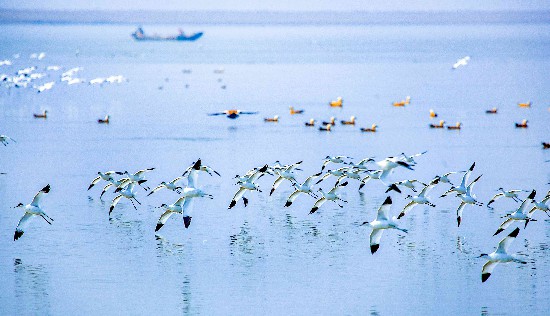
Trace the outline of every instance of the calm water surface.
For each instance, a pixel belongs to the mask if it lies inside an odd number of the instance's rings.
[[[187,31],[205,31],[205,36],[195,43],[135,43],[129,37],[135,26],[83,25],[3,25],[0,40],[0,60],[21,53],[13,66],[1,66],[0,73],[11,73],[28,65],[84,67],[77,77],[88,79],[123,74],[130,82],[102,87],[60,84],[42,94],[26,89],[0,89],[0,132],[18,141],[0,149],[0,193],[0,308],[3,314],[141,314],[153,311],[163,314],[490,314],[546,314],[550,308],[550,220],[542,213],[516,240],[510,250],[521,254],[529,264],[498,265],[489,281],[481,284],[482,253],[492,252],[502,236],[491,237],[505,215],[517,206],[512,200],[497,200],[494,210],[467,205],[459,230],[454,216],[460,200],[437,198],[447,187],[436,187],[431,195],[436,208],[418,206],[399,222],[409,233],[385,232],[379,252],[369,254],[369,228],[359,224],[372,219],[385,196],[383,188],[373,180],[359,193],[353,180],[343,194],[349,202],[343,209],[327,202],[315,215],[307,215],[315,200],[301,195],[289,209],[281,207],[292,190],[286,182],[270,197],[266,194],[274,179],[265,176],[259,182],[265,193],[249,195],[250,205],[226,209],[236,189],[231,178],[263,163],[304,161],[299,180],[319,171],[322,157],[341,154],[359,159],[425,151],[414,171],[398,170],[393,178],[428,181],[438,173],[465,169],[475,160],[474,176],[484,174],[474,191],[486,203],[499,187],[537,190],[539,199],[550,189],[550,151],[542,151],[540,143],[550,136],[550,25],[479,25],[299,27],[270,26],[205,26]],[[100,187],[85,191],[97,171],[158,168],[148,176],[150,186],[175,178],[198,157],[221,173],[222,178],[200,175],[201,186],[216,198],[195,201],[192,226],[185,231],[179,217],[173,216],[156,236],[153,229],[162,211],[154,207],[177,200],[176,193],[161,191],[150,197],[138,189],[139,210],[122,200],[109,219],[108,212],[112,192],[99,199]],[[14,243],[13,231],[23,213],[10,207],[27,202],[48,182],[53,187],[42,208],[56,220],[52,226],[35,218],[22,238]],[[331,134],[303,127],[307,119],[346,119],[355,114],[360,126],[336,126]],[[433,108],[447,123],[464,122],[462,131],[429,130],[428,110]],[[205,114],[232,108],[261,113],[233,121]],[[450,65],[465,55],[473,56],[469,65],[453,72]],[[408,201],[395,194],[392,213],[396,215]],[[176,26],[158,26],[145,29],[164,34],[174,33]],[[412,95],[411,105],[395,109],[390,103]],[[327,101],[343,96],[343,109],[328,109]],[[379,134],[359,133],[358,128],[378,123]],[[45,51],[48,57],[41,61],[27,59],[29,53]],[[306,110],[304,115],[289,116],[288,105]],[[48,109],[48,120],[35,120],[31,114]],[[109,113],[113,122],[105,127],[95,121]],[[529,119],[529,129],[514,129],[514,122]],[[262,118],[279,114],[278,124],[265,124]],[[532,100],[533,108],[521,109],[515,104]],[[498,106],[499,115],[485,115],[484,110]],[[52,71],[42,82],[59,79]]]

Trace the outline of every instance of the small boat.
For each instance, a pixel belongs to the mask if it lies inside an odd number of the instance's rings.
[[[497,108],[495,107],[491,108],[493,109],[486,110],[486,113],[489,114],[497,114]]]
[[[184,32],[179,28],[179,34],[174,36],[161,36],[156,34],[152,35],[146,35],[141,27],[139,27],[135,32],[131,34],[134,39],[138,41],[194,41],[200,38],[203,34],[203,32],[200,32],[189,35],[184,34]]]

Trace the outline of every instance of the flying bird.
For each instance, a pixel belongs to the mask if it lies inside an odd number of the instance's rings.
[[[227,118],[234,119],[238,118],[241,115],[249,115],[258,114],[258,112],[251,112],[243,111],[235,109],[231,109],[233,110],[226,110],[222,112],[208,114],[209,116],[213,116],[226,115]]]

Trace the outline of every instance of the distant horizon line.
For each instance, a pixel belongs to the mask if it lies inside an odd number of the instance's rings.
[[[256,25],[269,24],[292,25],[359,25],[382,24],[482,24],[515,23],[550,23],[550,10],[453,10],[419,11],[340,11],[314,10],[309,11],[229,10],[125,10],[86,9],[72,10],[51,10],[7,9],[0,11],[0,24],[12,23],[95,24],[201,24],[249,24]]]

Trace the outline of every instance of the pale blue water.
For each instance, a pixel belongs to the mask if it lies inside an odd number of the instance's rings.
[[[77,77],[87,78],[123,74],[130,82],[102,87],[57,85],[41,95],[24,89],[0,90],[0,132],[18,141],[0,149],[0,194],[0,308],[3,314],[142,314],[153,311],[163,314],[477,314],[544,314],[549,310],[550,222],[543,213],[521,233],[510,249],[521,253],[529,264],[498,265],[488,282],[481,284],[482,253],[492,252],[503,236],[491,237],[505,214],[517,205],[509,200],[497,200],[494,210],[467,205],[461,227],[456,227],[455,211],[460,202],[455,198],[438,199],[447,186],[436,187],[430,195],[437,208],[418,206],[399,222],[409,233],[385,232],[378,253],[370,255],[368,237],[371,230],[359,224],[373,218],[385,195],[381,186],[371,181],[360,194],[353,180],[343,195],[349,202],[342,210],[328,202],[315,214],[307,215],[315,200],[301,195],[289,209],[281,207],[292,190],[286,182],[270,198],[267,193],[274,179],[266,177],[258,181],[265,193],[249,195],[250,205],[226,209],[236,189],[231,178],[263,163],[304,161],[300,181],[319,170],[323,156],[343,154],[359,159],[425,151],[414,171],[397,170],[394,179],[416,178],[427,182],[438,173],[463,169],[476,162],[475,176],[484,174],[474,191],[486,203],[499,187],[537,190],[539,199],[549,190],[550,151],[541,149],[550,134],[550,28],[549,24],[322,27],[250,26],[194,26],[186,32],[205,31],[205,36],[195,43],[135,43],[129,37],[135,25],[2,25],[0,60],[21,53],[13,66],[0,66],[0,73],[11,73],[28,65],[84,67]],[[97,171],[158,168],[148,176],[150,186],[175,178],[198,156],[221,173],[223,178],[201,175],[200,185],[216,199],[195,201],[192,226],[186,230],[175,215],[155,237],[154,228],[161,211],[153,207],[176,201],[176,193],[162,191],[150,197],[138,190],[141,205],[137,211],[123,200],[108,219],[111,192],[99,201],[99,188],[85,191]],[[35,192],[50,182],[52,191],[44,200],[44,210],[56,220],[52,226],[35,218],[22,238],[14,243],[12,235],[22,212],[9,207],[30,202]],[[336,126],[330,135],[302,126],[309,119],[346,119],[355,114],[359,126]],[[460,120],[464,125],[462,131],[430,130],[428,112],[432,108],[450,124]],[[261,113],[232,120],[205,114],[233,108]],[[178,26],[146,26],[145,31],[172,34]],[[451,65],[466,54],[472,57],[468,66],[452,72]],[[344,99],[344,109],[329,109],[327,102],[341,95]],[[395,194],[392,212],[396,216],[407,201]],[[366,135],[357,129],[377,122],[380,132]],[[412,96],[411,105],[394,109],[389,103]],[[28,54],[43,51],[48,55],[43,61],[29,60]],[[49,119],[36,121],[31,115],[47,108]],[[289,116],[288,105],[305,110],[305,115]],[[95,121],[109,113],[113,122],[105,127]],[[278,124],[265,124],[262,118],[279,114]],[[525,117],[531,126],[524,130],[513,127]],[[517,108],[517,102],[533,101],[531,109]],[[484,110],[498,106],[499,115],[485,115]]]

